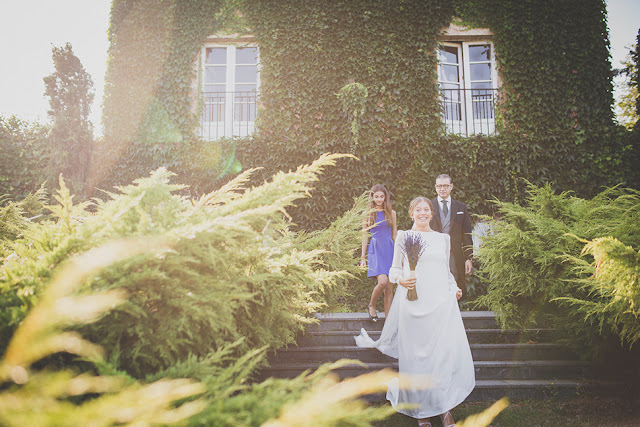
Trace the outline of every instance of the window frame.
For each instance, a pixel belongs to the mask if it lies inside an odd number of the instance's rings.
[[[226,137],[243,137],[252,134],[255,130],[255,121],[257,113],[258,97],[260,85],[260,48],[256,43],[246,42],[229,42],[215,41],[202,44],[200,65],[202,70],[202,81],[200,87],[202,104],[200,120],[200,136],[209,140],[214,140]],[[207,70],[211,68],[220,67],[220,65],[207,63],[207,51],[214,48],[224,48],[226,56],[224,83],[210,83],[206,82]],[[256,65],[256,82],[237,82],[236,77],[236,71],[238,67]],[[256,64],[237,63],[237,52],[238,48],[256,48]],[[244,85],[255,85],[255,91],[245,91],[248,93],[255,92],[255,95],[237,96],[236,85]],[[240,115],[245,115],[242,105],[248,107],[248,120],[236,120],[238,105],[241,111]],[[210,105],[224,106],[223,114],[207,113]],[[206,88],[223,86],[223,91],[210,91]],[[207,94],[217,94],[215,93],[225,94],[221,96],[211,96],[212,101],[207,100]],[[217,116],[221,120],[207,120]]]
[[[440,57],[440,46],[454,47],[458,50],[459,60],[458,64],[459,76],[457,83],[461,89],[462,95],[458,94],[457,102],[453,93],[448,101],[444,101],[444,93],[440,93],[441,106],[443,110],[442,115],[448,133],[470,136],[477,134],[496,134],[495,113],[497,101],[497,90],[499,86],[499,77],[495,57],[495,47],[491,40],[483,38],[471,40],[442,40],[438,41],[437,54],[438,63],[437,65],[438,85],[441,90],[443,84],[450,84],[452,83],[442,79],[442,65],[450,65],[454,63],[442,63]],[[471,64],[490,63],[490,89],[491,96],[488,102],[492,104],[491,117],[479,118],[474,117],[474,108],[481,102],[486,104],[487,98],[479,101],[473,96],[488,96],[484,94],[475,95],[473,90],[483,90],[479,88],[473,88],[472,83],[487,83],[487,80],[477,80],[471,81]],[[470,46],[490,46],[490,59],[483,61],[471,61]],[[460,105],[460,120],[450,120],[446,117],[454,110],[447,111],[447,104],[452,100]]]

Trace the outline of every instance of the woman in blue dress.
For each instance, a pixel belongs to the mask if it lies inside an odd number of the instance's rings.
[[[363,224],[364,228],[370,231],[371,237],[367,234],[363,240],[362,247],[361,266],[368,266],[368,277],[377,278],[377,283],[372,293],[368,308],[369,316],[375,323],[378,319],[376,308],[377,298],[384,293],[384,304],[385,318],[388,314],[393,298],[393,287],[389,280],[389,271],[393,262],[394,243],[397,231],[396,220],[396,212],[392,210],[389,193],[383,184],[376,184],[371,188],[370,193],[371,202],[370,207],[373,211]]]

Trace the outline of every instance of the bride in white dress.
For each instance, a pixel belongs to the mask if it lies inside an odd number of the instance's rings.
[[[389,275],[390,282],[399,284],[379,340],[374,342],[363,328],[355,339],[358,346],[377,349],[387,355],[398,359],[400,375],[409,374],[428,378],[430,383],[426,388],[412,381],[405,382],[401,388],[397,377],[388,384],[387,398],[397,411],[417,419],[419,426],[431,426],[429,418],[438,415],[442,418],[443,426],[455,425],[450,410],[465,400],[475,386],[475,375],[472,357],[457,301],[462,294],[449,270],[450,235],[432,231],[429,225],[433,211],[430,201],[422,196],[411,201],[409,213],[415,224],[411,231],[399,231],[395,242],[393,263]],[[407,258],[402,249],[407,233],[418,233],[427,247],[419,259],[415,271],[417,279],[409,278],[409,267]],[[415,287],[418,297],[417,301],[408,301],[406,291]]]

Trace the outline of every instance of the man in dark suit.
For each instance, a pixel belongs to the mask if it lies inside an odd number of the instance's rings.
[[[430,226],[433,230],[449,234],[451,242],[450,269],[455,278],[459,288],[463,290],[463,297],[467,295],[465,274],[470,274],[473,267],[472,259],[473,255],[470,218],[466,204],[451,198],[453,187],[452,178],[446,174],[437,176],[435,188],[438,196],[431,200],[434,210]]]

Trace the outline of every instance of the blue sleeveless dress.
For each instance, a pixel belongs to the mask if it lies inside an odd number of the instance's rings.
[[[388,275],[393,261],[394,245],[391,234],[391,228],[386,220],[383,211],[376,211],[376,224],[370,229],[371,235],[367,250],[368,277],[375,277],[382,274]]]

